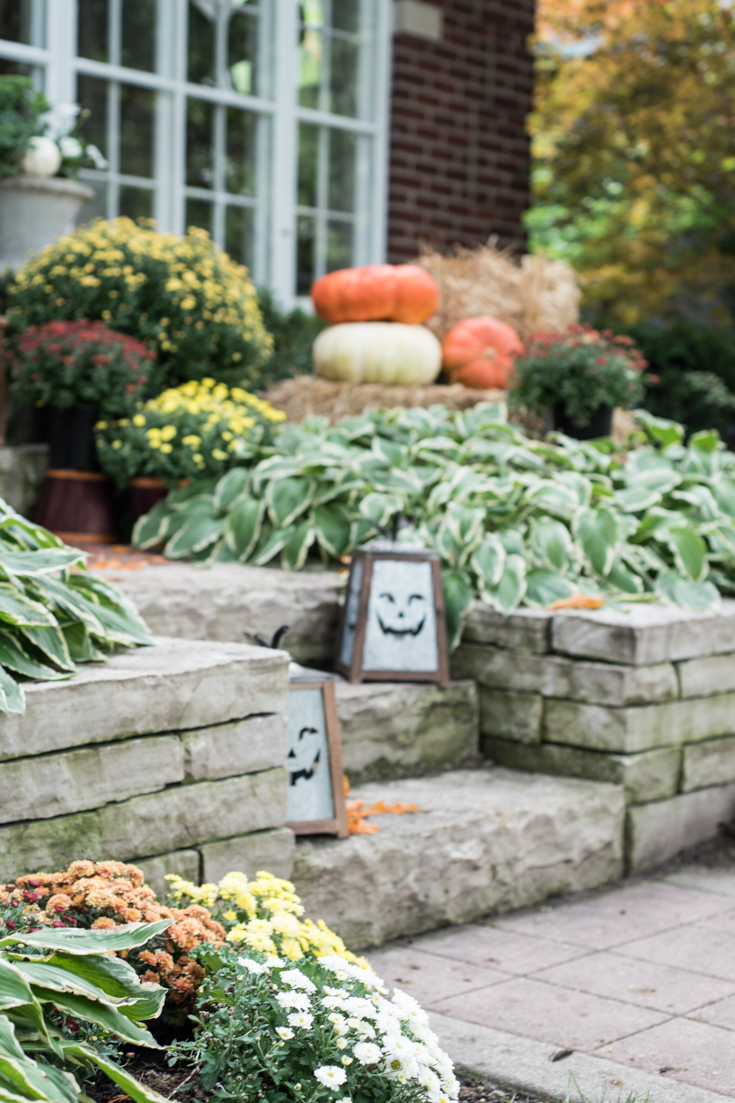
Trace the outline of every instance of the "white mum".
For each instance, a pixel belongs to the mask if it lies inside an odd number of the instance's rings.
[[[374,1065],[379,1063],[382,1057],[381,1049],[375,1044],[368,1042],[358,1042],[353,1048],[354,1055],[361,1065]]]
[[[309,997],[304,993],[296,991],[289,991],[277,993],[276,998],[281,1007],[304,1011],[309,1011],[311,1008]]]
[[[297,969],[292,969],[282,972],[280,977],[281,981],[294,988],[302,990],[308,993],[312,993],[316,991],[316,986],[304,973]]]
[[[325,1087],[335,1090],[346,1081],[347,1075],[344,1069],[338,1066],[323,1065],[315,1069],[314,1074],[315,1078]]]

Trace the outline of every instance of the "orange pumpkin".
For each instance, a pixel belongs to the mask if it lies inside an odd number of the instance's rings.
[[[507,389],[512,372],[515,357],[524,351],[520,338],[513,328],[489,316],[467,318],[453,326],[445,336],[442,345],[443,364],[452,383],[460,382],[469,387]]]
[[[381,320],[389,320],[407,324],[419,324],[435,313],[440,291],[433,277],[418,266],[381,264],[338,270],[316,280],[311,288],[311,296],[316,312],[328,322],[335,323]]]

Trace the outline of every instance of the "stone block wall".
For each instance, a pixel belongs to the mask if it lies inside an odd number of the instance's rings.
[[[451,661],[453,677],[474,679],[479,687],[481,746],[484,756],[509,768],[623,784],[627,798],[626,859],[630,872],[650,867],[716,833],[719,824],[735,816],[735,601],[724,601],[722,615],[715,616],[659,606],[636,606],[628,614],[611,611],[552,613],[523,609],[506,619],[478,605],[470,616],[463,642]]]
[[[208,881],[232,869],[270,868],[274,873],[289,874],[293,857],[294,837],[286,827],[287,775],[284,766],[287,753],[288,655],[246,645],[157,638],[155,646],[114,655],[106,664],[85,664],[73,680],[28,684],[26,715],[0,717],[0,882],[31,871],[59,869],[75,858],[114,859],[139,863],[157,888],[168,871]]]

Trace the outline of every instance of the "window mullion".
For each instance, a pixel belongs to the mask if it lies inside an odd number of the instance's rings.
[[[76,50],[77,0],[52,0],[47,7],[46,42],[50,49],[45,88],[46,94],[52,105],[75,102],[75,81],[73,60]]]
[[[291,306],[295,297],[296,227],[296,179],[297,151],[296,109],[298,60],[297,49],[298,8],[293,0],[273,0],[275,8],[275,52],[274,67],[275,113],[273,123],[273,154],[271,174],[272,183],[273,211],[271,227],[271,280],[275,295],[284,306]]]

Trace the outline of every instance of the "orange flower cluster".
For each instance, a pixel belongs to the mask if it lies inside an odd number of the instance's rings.
[[[74,862],[64,871],[51,874],[40,873],[19,877],[14,885],[0,885],[0,906],[7,908],[26,902],[26,919],[36,924],[104,929],[131,922],[153,922],[165,918],[174,919],[173,923],[163,934],[146,945],[146,949],[129,951],[128,960],[144,980],[162,984],[170,990],[167,1002],[188,1009],[205,974],[205,970],[187,955],[194,947],[204,942],[218,942],[224,939],[225,931],[204,906],[194,905],[185,908],[167,907],[159,902],[153,890],[144,884],[144,873],[136,866],[113,861],[97,862],[81,860]]]

